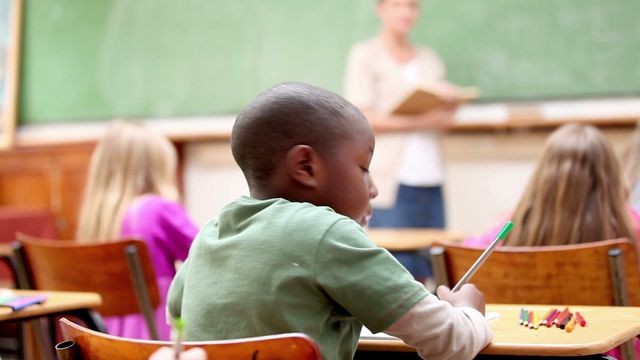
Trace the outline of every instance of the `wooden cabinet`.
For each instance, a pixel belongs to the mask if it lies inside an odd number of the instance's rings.
[[[95,143],[90,143],[55,145],[19,148],[0,151],[0,206],[11,206],[47,209],[54,215],[57,229],[60,237],[69,239],[73,237],[76,226],[77,216],[79,209],[91,156]]]

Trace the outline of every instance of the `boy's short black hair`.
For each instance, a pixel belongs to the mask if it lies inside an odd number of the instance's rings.
[[[322,155],[328,154],[335,149],[338,143],[353,136],[356,128],[354,125],[366,120],[362,114],[356,107],[340,96],[330,91],[307,84],[291,82],[277,85],[260,94],[239,113],[234,124],[231,137],[231,147],[234,158],[242,170],[250,186],[270,178],[277,164],[293,146],[302,144],[310,146]]]

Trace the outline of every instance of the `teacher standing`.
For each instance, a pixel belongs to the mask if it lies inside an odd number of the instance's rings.
[[[445,97],[452,99],[456,88],[445,81],[445,65],[438,55],[430,48],[412,45],[408,35],[419,18],[419,0],[379,0],[375,9],[382,25],[379,34],[373,38],[354,44],[349,54],[345,80],[345,97],[361,109],[370,122],[376,134],[376,152],[370,169],[379,189],[379,195],[374,204],[374,210],[370,227],[418,227],[445,228],[445,215],[443,193],[444,172],[438,134],[449,127],[453,119],[454,103],[417,115],[391,115],[392,107],[416,88],[422,86],[436,87]],[[426,257],[413,253],[393,253],[420,281],[431,275]]]

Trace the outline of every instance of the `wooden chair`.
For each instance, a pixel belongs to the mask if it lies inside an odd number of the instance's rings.
[[[303,334],[292,333],[286,334],[231,340],[199,342],[185,342],[182,348],[200,347],[206,351],[209,360],[241,360],[257,359],[264,360],[285,360],[289,359],[304,360],[321,360],[322,356],[318,347],[314,340]],[[149,341],[128,339],[109,335],[90,330],[63,318],[59,321],[65,341],[56,345],[59,360],[69,360],[80,359],[84,360],[139,359],[148,359],[151,354],[163,346],[172,346],[173,342],[163,341]]]
[[[618,239],[591,243],[560,246],[528,247],[498,247],[470,281],[483,292],[487,303],[531,304],[618,305],[640,306],[640,270],[636,251],[631,241],[624,239]],[[430,250],[437,283],[452,286],[462,277],[484,250],[451,243],[438,243]]]
[[[482,291],[487,303],[530,304],[628,306],[640,306],[640,270],[636,249],[629,239],[617,239],[590,243],[573,245],[534,247],[500,247],[495,250],[470,281]],[[430,249],[436,283],[452,286],[461,278],[485,249],[469,248],[455,243],[438,243]],[[635,359],[632,341],[623,345],[623,355],[625,359]]]
[[[71,241],[40,239],[18,233],[14,248],[14,255],[17,267],[19,287],[27,289],[96,292],[102,296],[103,305],[95,309],[103,316],[119,316],[140,313],[144,315],[151,337],[157,339],[157,331],[154,321],[153,311],[159,304],[159,293],[154,272],[145,242],[131,239],[95,244],[81,244]],[[90,327],[99,331],[107,332],[100,317],[92,313],[79,315]]]

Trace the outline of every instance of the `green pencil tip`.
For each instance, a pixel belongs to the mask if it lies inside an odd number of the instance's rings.
[[[499,240],[503,240],[511,230],[513,227],[513,223],[510,221],[508,221],[503,227],[498,235]]]

